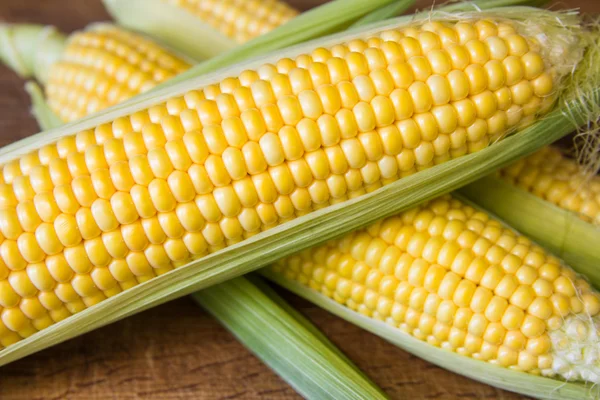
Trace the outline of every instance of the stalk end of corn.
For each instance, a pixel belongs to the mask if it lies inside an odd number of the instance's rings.
[[[63,124],[62,120],[53,112],[47,103],[42,89],[35,81],[28,81],[25,85],[25,90],[29,95],[32,103],[31,112],[37,121],[39,126],[44,130],[55,128]]]
[[[49,68],[62,54],[66,41],[66,36],[58,31],[55,27],[35,24],[0,24],[0,60],[24,78],[34,77],[41,82],[45,82],[47,78],[47,73]]]

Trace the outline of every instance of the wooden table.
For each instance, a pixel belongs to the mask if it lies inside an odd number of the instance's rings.
[[[74,339],[11,364],[0,369],[0,400],[116,399],[120,400],[139,399],[165,400],[186,399],[293,399],[299,397],[290,387],[235,340],[233,336],[188,298],[182,298]],[[311,320],[369,376],[395,399],[523,399],[523,397],[487,386],[446,371],[402,351],[378,337],[364,331],[286,292],[282,292],[283,296]],[[1,0],[0,5],[0,20],[11,22],[31,22],[53,24],[68,32],[82,27],[91,22],[109,19],[98,0]],[[29,99],[22,88],[23,82],[5,67],[0,67],[0,145],[5,144],[37,132],[37,125],[28,113]],[[581,6],[584,11],[600,13],[600,5],[594,0],[573,0],[568,2],[569,7]],[[324,2],[320,0],[297,0],[289,2],[302,9]],[[432,1],[426,0],[419,3],[424,7]]]

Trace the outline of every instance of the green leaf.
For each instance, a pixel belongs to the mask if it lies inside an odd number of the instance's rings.
[[[42,89],[34,82],[31,81],[26,83],[25,88],[31,99],[32,103],[32,112],[41,128],[45,130],[61,126],[63,122],[50,108],[46,102]]]
[[[439,6],[432,7],[414,15],[416,16],[428,14],[433,10],[448,12],[470,11],[513,6],[525,6],[538,7],[548,2],[548,0],[475,0],[471,1],[462,1],[443,3]],[[351,25],[351,28],[359,27],[368,24],[385,20],[401,14],[410,8],[415,2],[409,2],[398,1],[384,6],[366,15]]]
[[[66,42],[66,36],[59,32],[53,26],[48,26],[32,24],[0,24],[0,60],[24,78],[34,77],[41,82],[46,82],[49,67],[59,59],[63,52]]]
[[[295,281],[286,278],[267,269],[262,269],[261,273],[270,280],[338,316],[362,328],[383,338],[406,351],[450,371],[496,387],[536,398],[547,399],[574,400],[595,399],[598,395],[598,388],[576,383],[569,383],[554,379],[542,377],[497,366],[487,362],[481,361],[433,346],[381,321],[366,317]]]
[[[394,17],[400,15],[413,6],[415,2],[414,0],[406,1],[398,0],[398,1],[385,5],[365,15],[353,23],[349,28],[354,28],[370,24],[371,23],[377,22]]]
[[[257,280],[240,277],[212,287],[191,295],[194,299],[212,314],[233,333],[236,337],[305,398],[326,399],[384,399],[388,397],[361,372],[322,334],[311,323],[290,307],[273,291]]]
[[[120,25],[132,30],[143,32],[158,38],[167,45],[188,56],[197,62],[213,57],[227,51],[235,49],[238,44],[233,40],[225,36],[214,28],[183,8],[172,5],[162,0],[103,0],[106,9]]]

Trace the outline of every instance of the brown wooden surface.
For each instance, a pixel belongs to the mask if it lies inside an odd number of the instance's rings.
[[[116,399],[120,400],[139,399],[165,400],[169,399],[295,399],[299,397],[291,388],[242,346],[210,316],[187,298],[182,298],[103,328],[0,368],[0,400]],[[433,366],[358,328],[288,293],[282,292],[283,296],[308,317],[370,377],[394,399],[523,399],[523,397],[486,386]],[[109,19],[98,0],[0,0],[0,22],[31,22],[53,24],[67,32],[83,27],[89,22]],[[28,113],[29,101],[22,87],[23,82],[12,72],[0,65],[0,145],[5,144],[37,132],[37,125]],[[588,12],[600,12],[600,2],[593,0],[573,0],[565,2],[570,7],[579,7]],[[301,9],[323,2],[319,0],[295,0],[290,2]],[[421,1],[419,5],[426,6],[431,1]]]

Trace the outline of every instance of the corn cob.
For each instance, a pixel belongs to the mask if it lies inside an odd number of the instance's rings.
[[[298,12],[284,2],[277,0],[265,0],[261,1],[253,0],[248,1],[242,0],[217,1],[213,0],[162,0],[169,4],[182,8],[194,14],[226,36],[240,43],[266,33],[279,26],[296,16]]]
[[[190,65],[184,60],[140,35],[129,32],[109,24],[95,25],[92,29],[71,35],[60,60],[50,67],[45,92],[50,107],[63,121],[72,121],[97,111],[121,102],[133,96],[151,89],[157,84],[188,69]]]
[[[445,196],[398,215],[378,222],[364,229],[277,262],[266,275],[301,295],[307,295],[308,288],[368,318],[381,321],[434,347],[514,370],[540,375],[596,384],[600,381],[598,351],[600,344],[597,333],[600,308],[599,295],[582,277],[524,237],[514,232],[484,213],[455,198]],[[552,393],[536,392],[536,396],[545,397]]]
[[[261,67],[164,103],[68,137],[3,166],[0,229],[4,239],[0,247],[4,270],[0,300],[4,330],[0,343],[5,346],[131,287],[166,272],[189,259],[213,252],[308,212],[364,194],[424,168],[480,150],[503,135],[508,126],[517,126],[525,116],[535,116],[543,106],[541,96],[548,96],[556,85],[540,53],[530,49],[531,39],[517,34],[513,26],[483,20],[446,25],[434,22],[400,31],[387,31],[367,41],[356,40]]]
[[[191,255],[200,256],[234,243],[311,209],[328,205],[317,200],[330,189],[321,183],[308,190],[312,182],[298,184],[278,177],[279,171],[294,170],[294,160],[306,165],[304,176],[317,183],[326,166],[319,157],[325,153],[323,142],[332,138],[315,136],[312,117],[332,115],[335,103],[310,103],[317,93],[306,88],[307,84],[319,78],[318,61],[309,65],[309,56],[305,55],[240,73],[238,78],[230,78],[165,102],[63,138],[56,143],[6,165],[3,170],[7,191],[4,201],[8,224],[3,226],[6,270],[14,268],[26,285],[16,287],[17,292],[34,286],[32,297],[43,295],[58,300],[50,313],[59,319],[180,265]],[[332,46],[329,54],[355,47],[360,51],[341,54],[348,58],[330,57],[333,73],[357,77],[364,68],[381,69],[389,63],[376,54],[394,53],[404,43],[409,51],[430,52],[410,45],[425,46],[411,35],[418,34],[428,47],[437,35],[416,25],[403,32],[392,30],[366,41],[354,40],[345,45]],[[400,131],[394,122],[408,121],[386,111],[385,104],[393,104],[393,94],[372,96],[376,111],[370,121],[366,101],[354,108],[356,118],[348,108],[340,111],[343,133],[360,137],[372,124]],[[367,170],[350,173],[364,186],[371,185],[362,178],[378,168],[366,148],[383,158],[383,150],[371,149],[369,143],[387,143],[384,134],[373,132],[367,136],[364,160],[344,159],[348,171],[371,165]],[[30,318],[18,306],[3,309],[11,341],[34,332],[37,318]],[[299,118],[299,111],[304,119],[296,122],[297,141],[288,147],[271,147],[278,135],[263,132],[260,127],[276,130],[278,119],[288,122]],[[480,27],[498,29],[494,22],[486,21],[475,22],[462,15],[456,27],[478,35]],[[254,149],[246,163],[224,163],[225,153],[240,154],[235,145]],[[395,60],[413,75],[429,62],[426,57],[412,55],[406,63]],[[47,285],[39,293],[33,282],[27,287],[29,263],[42,271],[35,283]],[[342,81],[343,90],[368,95],[358,78],[356,82]],[[39,214],[34,233],[21,226],[20,217],[32,215]],[[287,107],[275,108],[275,93],[290,104],[299,103],[295,114]],[[363,148],[362,142],[353,137],[344,138],[352,143],[350,150]],[[278,67],[285,73],[292,63],[299,67],[289,70],[290,79],[275,72]],[[292,213],[282,213],[278,201],[283,198]],[[247,184],[239,196],[234,187],[240,180]],[[319,48],[312,56],[327,57],[329,50]],[[19,181],[28,182],[32,190],[20,191]],[[244,114],[247,110],[253,125],[244,126]],[[58,187],[64,187],[67,195],[52,196]],[[316,149],[296,147],[303,139]],[[307,154],[283,155],[285,148]],[[54,271],[66,272],[57,282],[52,275]],[[310,202],[307,208],[298,207],[297,199]],[[416,81],[416,85],[429,90],[426,82]],[[411,57],[419,60],[414,68],[409,64]],[[392,79],[407,77],[393,71]],[[444,55],[444,50],[434,48],[431,52]],[[20,212],[22,202],[27,204],[26,213]],[[336,90],[334,86],[322,83],[321,87]],[[239,107],[242,111],[240,119],[234,114]],[[255,200],[243,196],[255,192]],[[432,30],[441,27],[434,23],[428,25]],[[318,207],[311,207],[314,195]],[[480,150],[474,146],[465,151]]]
[[[578,165],[575,160],[565,157],[558,148],[547,147],[529,157],[523,159],[499,172],[500,177],[515,186],[562,208],[573,212],[583,220],[596,225],[600,225],[600,176],[587,177],[584,167]]]

